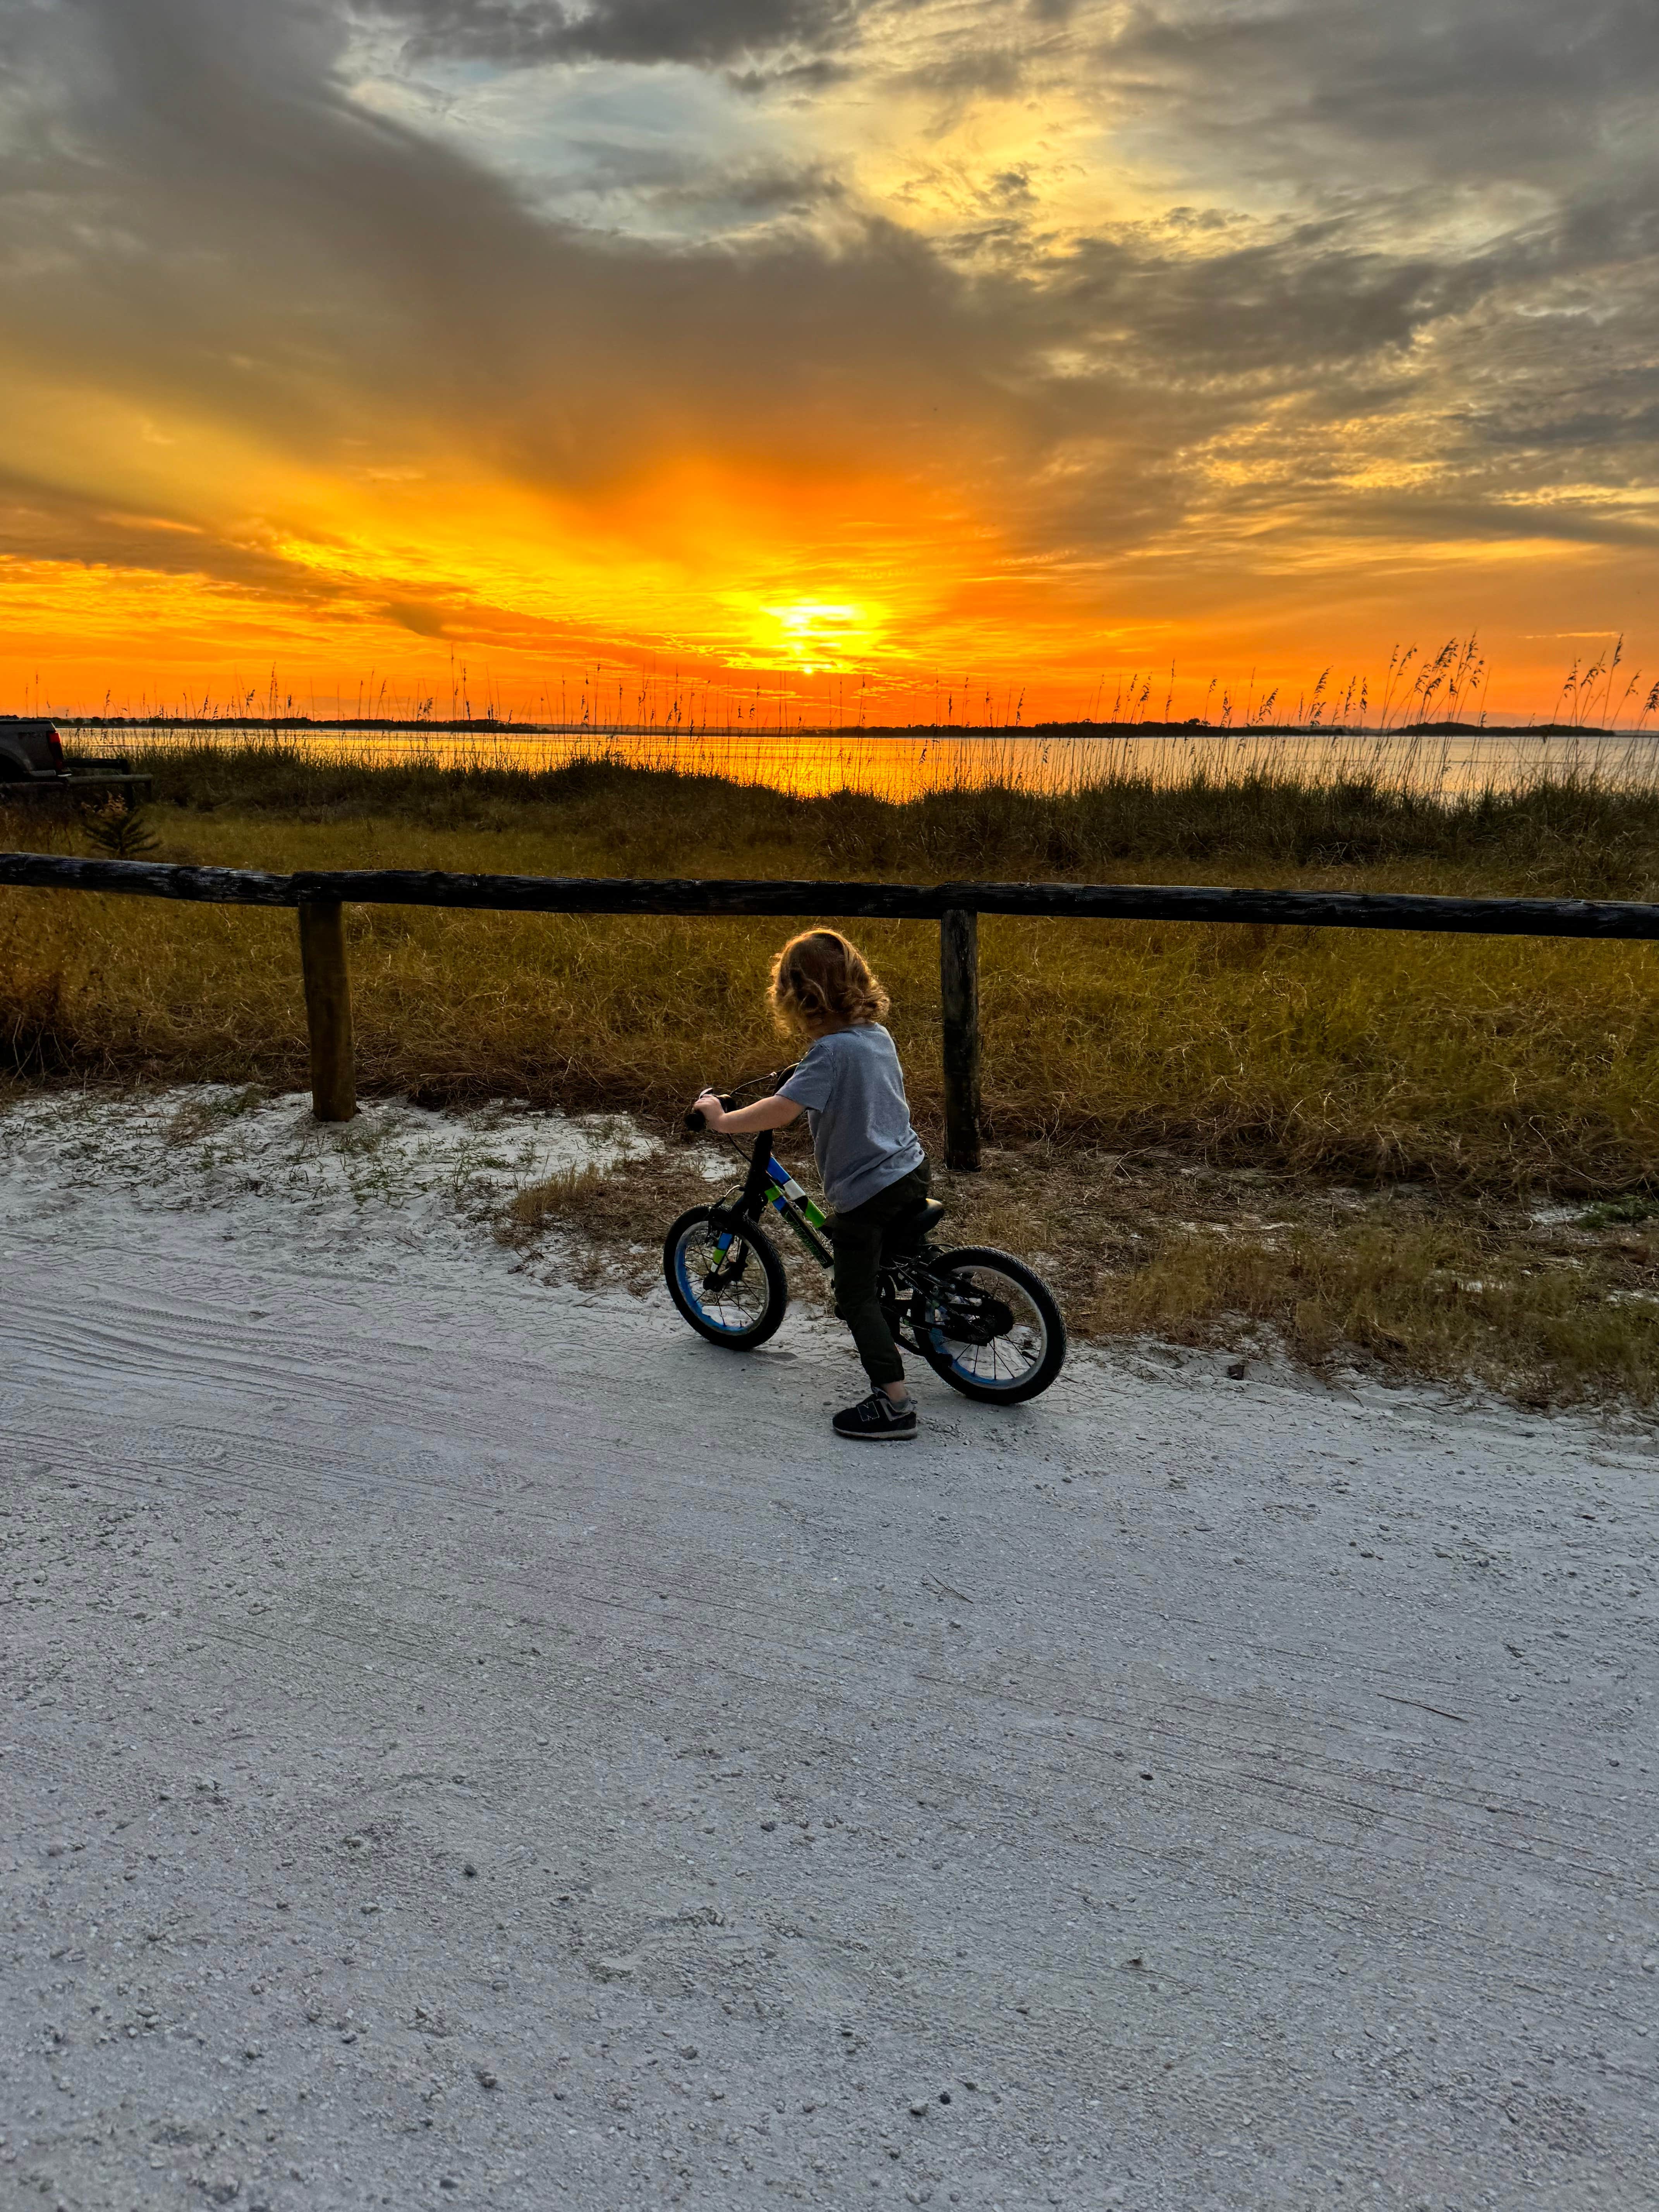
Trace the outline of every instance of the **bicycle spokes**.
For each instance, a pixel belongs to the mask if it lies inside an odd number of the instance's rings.
[[[992,1267],[975,1266],[933,1280],[921,1322],[935,1351],[961,1378],[998,1390],[1017,1387],[1042,1365],[1048,1349],[1049,1332],[1043,1314],[1027,1288],[1015,1279]]]
[[[751,1249],[745,1239],[732,1231],[715,1231],[705,1224],[687,1231],[679,1241],[675,1256],[679,1285],[708,1325],[734,1335],[750,1329],[766,1310],[769,1291],[759,1267],[750,1267]]]

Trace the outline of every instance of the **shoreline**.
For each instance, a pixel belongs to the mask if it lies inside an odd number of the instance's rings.
[[[987,739],[1032,742],[1060,737],[1078,738],[1215,738],[1233,740],[1271,737],[1379,740],[1413,738],[1659,738],[1659,729],[1534,722],[1497,724],[1458,721],[1389,725],[1275,723],[1230,726],[1197,720],[1124,722],[1073,721],[1014,725],[934,723],[802,726],[759,728],[726,722],[678,726],[647,722],[536,722],[485,719],[441,720],[311,716],[228,718],[101,717],[47,714],[40,718],[74,730],[155,731],[173,734],[207,732],[465,735],[652,738],[676,742],[709,738],[822,742],[830,739]]]

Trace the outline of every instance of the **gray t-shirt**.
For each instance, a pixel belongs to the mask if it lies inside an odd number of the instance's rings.
[[[840,1212],[858,1206],[922,1164],[925,1152],[911,1123],[898,1057],[890,1034],[879,1024],[867,1023],[830,1033],[814,1042],[779,1092],[806,1108],[817,1164],[827,1200]]]

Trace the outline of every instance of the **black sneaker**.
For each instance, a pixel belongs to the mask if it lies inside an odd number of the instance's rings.
[[[877,1389],[858,1404],[834,1415],[832,1425],[836,1434],[854,1440],[877,1441],[914,1439],[917,1433],[917,1416],[913,1401],[901,1409],[895,1407],[884,1391]]]

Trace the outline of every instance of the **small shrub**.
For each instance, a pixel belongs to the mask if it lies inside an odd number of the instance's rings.
[[[511,1202],[505,1230],[507,1242],[532,1238],[551,1227],[580,1226],[601,1219],[610,1212],[609,1176],[595,1164],[561,1171],[544,1181],[519,1191]]]
[[[1577,1227],[1589,1230],[1637,1225],[1659,1218],[1659,1201],[1638,1194],[1629,1194],[1594,1206],[1577,1219]]]
[[[147,808],[141,803],[135,803],[118,793],[112,793],[97,805],[83,805],[80,810],[82,824],[88,839],[99,852],[107,857],[120,860],[141,859],[156,851],[158,842],[149,819]]]

